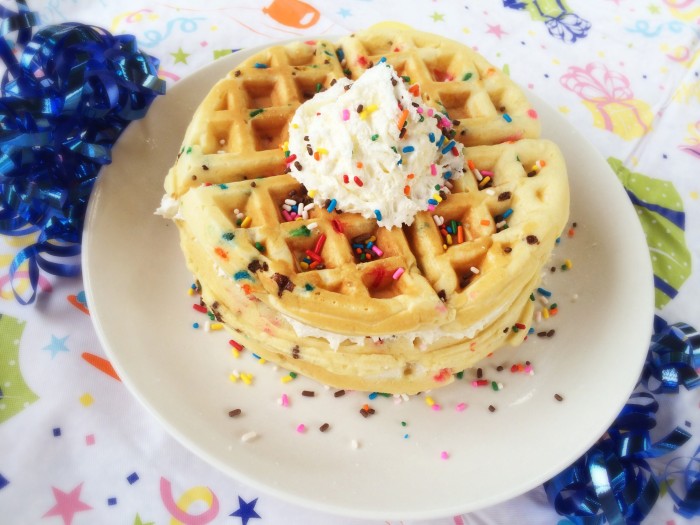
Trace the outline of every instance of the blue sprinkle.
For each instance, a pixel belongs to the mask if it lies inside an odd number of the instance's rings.
[[[404,439],[408,439],[409,438],[409,434],[404,434]]]
[[[196,290],[197,287],[196,284],[193,283],[191,286],[192,291],[193,290]]]
[[[369,394],[368,397],[370,400],[374,400],[378,395],[378,393],[377,392],[373,392]]]
[[[442,154],[447,154],[455,145],[455,141],[453,140],[445,146],[441,151]]]
[[[530,327],[530,329],[528,331],[528,335],[532,335],[531,334],[535,333],[535,331],[534,327]]]
[[[386,57],[382,56],[380,60],[379,59],[379,63],[385,63],[386,61]]]
[[[409,145],[410,146],[405,146],[402,150],[403,153],[407,153],[412,152],[416,149],[414,147]]]
[[[366,246],[367,249],[371,249],[372,247],[373,245],[374,247],[374,242],[368,242]]]
[[[380,221],[382,220],[382,215],[380,211],[380,210],[376,209],[378,210],[374,210],[374,213],[377,220]]]
[[[546,297],[551,297],[552,293],[549,291],[541,287],[537,289],[537,292],[541,295],[545,296]]]
[[[452,177],[452,173],[450,172],[445,172],[443,176],[445,180],[446,179],[450,179]]]
[[[10,483],[1,473],[0,476],[0,489],[2,489]]]
[[[433,133],[431,131],[428,135],[430,142],[433,143],[435,142],[435,137]]]
[[[340,49],[337,49],[336,53],[340,61],[344,60],[345,57],[344,52],[341,47]]]
[[[129,483],[129,484],[133,484],[140,479],[139,478],[138,473],[134,472],[131,474],[126,478]]]
[[[510,208],[503,213],[502,217],[503,219],[507,219],[513,212],[512,208]]]
[[[199,327],[199,323],[195,322],[196,323],[193,323],[192,327],[196,329],[200,328]]]
[[[254,358],[259,360],[260,359],[262,358],[258,355],[254,353],[252,353],[252,355]]]
[[[60,427],[57,427],[53,429],[53,436],[56,437],[60,437],[61,435],[61,431]]]
[[[454,232],[451,226],[448,226],[446,229],[447,232],[451,234],[454,234]]]
[[[397,165],[401,165],[402,163],[402,159],[399,159],[398,163],[397,161]]]
[[[559,244],[561,239],[558,237],[555,242],[557,244]]]
[[[336,199],[332,199],[329,204],[327,208],[327,210],[329,213],[333,211],[335,208],[337,204],[337,203]]]
[[[254,280],[247,270],[242,270],[237,272],[234,275],[234,280],[238,281],[244,279],[248,279],[252,281]]]
[[[438,148],[442,145],[445,139],[445,135],[441,135],[439,140],[438,141],[436,145]]]
[[[437,206],[436,205],[439,203],[434,199],[429,199],[428,202],[429,204]]]
[[[219,184],[220,189],[224,189],[222,190],[228,189],[228,186],[225,184]]]
[[[265,69],[269,67],[266,64],[257,62],[254,65],[254,67],[260,69]]]
[[[359,243],[353,243],[352,246],[354,248],[358,248],[362,249],[364,246],[363,244]]]
[[[113,497],[110,497],[107,501],[107,502],[109,506],[113,506],[117,504],[117,498]]]
[[[512,122],[512,118],[506,113],[504,113],[503,116],[504,120],[509,123]]]

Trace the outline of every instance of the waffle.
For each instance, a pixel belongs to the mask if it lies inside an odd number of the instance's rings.
[[[378,27],[348,37],[336,44],[318,41],[271,47],[241,64],[214,87],[195,113],[177,160],[165,180],[166,199],[175,204],[175,218],[187,264],[201,284],[204,302],[257,354],[336,387],[411,393],[449,382],[453,374],[472,365],[503,344],[522,342],[522,335],[508,330],[516,323],[528,325],[532,311],[529,296],[568,216],[568,187],[564,160],[555,144],[539,139],[539,120],[518,87],[469,48],[436,36],[405,29],[391,31]],[[315,205],[303,186],[287,173],[284,150],[289,121],[300,104],[344,75],[355,78],[382,57],[420,89],[425,101],[451,117],[460,142],[473,146],[464,148],[465,172],[434,210],[418,213],[412,225],[388,230],[359,215]],[[289,214],[292,205],[300,216]]]

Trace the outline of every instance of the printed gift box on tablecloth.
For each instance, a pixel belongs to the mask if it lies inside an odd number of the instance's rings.
[[[573,67],[561,78],[562,85],[567,89],[576,93],[593,116],[593,123],[596,127],[610,131],[626,140],[630,140],[641,137],[650,131],[653,114],[649,105],[645,102],[634,98],[628,78],[618,72],[612,71],[603,65],[592,63],[583,68]]]

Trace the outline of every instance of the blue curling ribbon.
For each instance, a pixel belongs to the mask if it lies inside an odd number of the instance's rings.
[[[79,254],[84,217],[90,193],[101,166],[111,162],[111,149],[129,122],[143,117],[156,96],[165,92],[165,83],[157,77],[158,59],[139,51],[132,35],[112,35],[102,28],[71,23],[43,27],[32,36],[32,28],[39,24],[38,17],[27,8],[25,0],[18,0],[16,13],[0,5],[0,57],[6,67],[0,86],[0,234],[18,236],[38,232],[37,242],[18,252],[10,265],[9,274],[15,296],[20,303],[28,304],[35,301],[40,270],[59,276],[77,276],[80,272],[79,262],[57,262],[69,258],[74,261]],[[17,271],[23,264],[27,265],[32,294],[26,302],[16,291],[14,279]],[[11,33],[16,34],[15,47],[23,53],[13,53],[6,36]]]
[[[657,458],[676,450],[690,439],[692,435],[678,426],[667,435],[653,443],[650,432],[656,425],[656,414],[660,406],[651,391],[635,391],[605,435],[585,454],[565,470],[543,485],[548,499],[558,513],[579,525],[597,525],[605,523],[616,525],[639,523],[646,517],[658,498],[660,480],[648,464],[647,459]],[[696,376],[689,372],[689,368],[695,368],[700,351],[700,337],[695,329],[684,323],[669,326],[658,317],[655,322],[656,329],[638,387],[644,390],[652,378],[660,384],[652,392],[678,393],[680,384],[690,390],[700,384]],[[677,458],[670,462],[661,480],[667,480],[670,476],[682,473],[685,479],[686,497],[682,499],[667,483],[678,512],[686,517],[700,516],[700,470],[692,468],[700,465],[700,448],[684,470],[670,470],[670,466],[683,458]]]

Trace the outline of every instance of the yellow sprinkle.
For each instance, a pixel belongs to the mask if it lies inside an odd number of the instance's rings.
[[[229,380],[234,383],[238,380],[238,377],[233,373],[232,372],[229,376]]]
[[[298,129],[298,124],[294,123],[293,122],[292,126],[294,129]]]
[[[287,150],[289,150],[289,145],[288,141],[285,141],[282,147],[282,149],[286,151]]]
[[[315,150],[320,154],[326,154],[329,152],[324,148],[322,148],[320,147]]]
[[[367,242],[375,242],[377,240],[376,237],[377,236],[371,236],[368,240]]]
[[[188,295],[193,296],[195,292],[192,288],[189,288],[188,291]]]
[[[447,250],[447,245],[445,244],[443,244],[443,249],[446,250]]]
[[[570,259],[566,259],[564,263],[567,269],[571,269],[573,265]]]
[[[492,179],[488,176],[485,176],[479,183],[479,187],[482,188],[488,184],[491,180]]]
[[[550,316],[549,311],[547,308],[543,308],[542,311],[542,315],[544,319],[548,319]]]
[[[435,401],[431,398],[433,397],[427,396],[425,400],[426,404],[432,407],[435,403]]]
[[[244,220],[242,221],[241,226],[242,228],[246,228],[251,224],[252,220],[250,216],[246,216]]]
[[[235,358],[239,358],[240,356],[240,351],[234,348],[232,348],[232,354]]]
[[[263,358],[261,358],[257,361],[262,365],[266,363],[266,360]]]
[[[432,198],[438,202],[441,202],[442,200],[442,199],[439,194],[435,193],[437,194],[433,194]]]
[[[289,375],[288,375],[281,377],[281,382],[283,383],[287,383],[293,380],[293,377]]]
[[[309,266],[309,264],[303,261],[302,261],[299,263],[302,270],[308,270]]]
[[[240,376],[241,376],[241,380],[247,385],[251,385],[252,384],[253,376],[252,374],[246,373],[241,373]]]
[[[316,190],[309,190],[308,193],[309,197],[314,198],[316,193]]]
[[[452,239],[452,235],[451,234],[447,234],[446,238],[446,242],[448,246],[451,246],[453,243]]]
[[[214,331],[223,329],[223,324],[221,323],[212,323],[210,326],[210,330]]]

